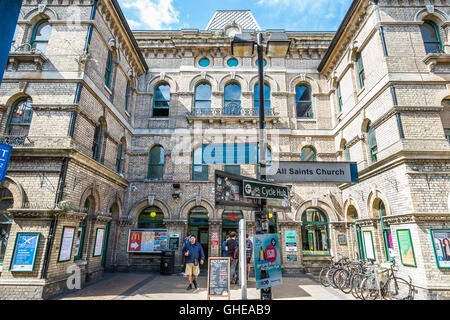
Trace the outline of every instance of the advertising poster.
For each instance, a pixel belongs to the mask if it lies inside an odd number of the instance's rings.
[[[338,237],[338,243],[341,245],[345,245],[347,244],[346,235],[344,234],[340,234],[336,237]]]
[[[18,233],[17,236],[10,268],[10,271],[33,271],[36,254],[40,233]]]
[[[408,266],[416,266],[416,264],[414,252],[410,231],[409,229],[404,229],[402,230],[397,230],[397,237],[399,248],[402,264]]]
[[[155,253],[167,250],[168,244],[168,229],[130,229],[129,234],[127,252],[144,253]]]
[[[368,259],[376,260],[375,256],[373,243],[372,232],[370,231],[363,231],[364,245],[365,245],[366,257]]]
[[[289,252],[296,252],[297,250],[297,244],[296,235],[296,231],[285,231],[285,243],[286,251]]]
[[[450,229],[430,229],[432,239],[435,256],[438,268],[450,268]]]
[[[75,231],[75,227],[64,227],[61,242],[60,250],[58,260],[60,262],[69,261],[71,258],[72,249],[74,240]]]
[[[102,254],[103,244],[104,235],[105,229],[101,228],[97,228],[96,233],[96,238],[94,247],[94,251],[93,256],[99,256]]]
[[[254,236],[254,255],[256,286],[257,289],[261,289],[283,284],[282,283],[282,274],[280,254],[277,234],[260,234]]]

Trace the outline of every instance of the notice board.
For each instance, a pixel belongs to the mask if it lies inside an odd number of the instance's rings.
[[[163,251],[168,249],[168,229],[130,229],[129,232],[127,252],[140,253],[154,253]]]
[[[208,266],[207,289],[207,301],[212,297],[226,297],[230,300],[230,257],[208,257]]]

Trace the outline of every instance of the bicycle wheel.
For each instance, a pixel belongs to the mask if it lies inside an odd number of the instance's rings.
[[[371,275],[372,276],[368,276],[362,281],[360,289],[360,296],[361,296],[363,300],[375,300],[378,296],[379,295],[377,282],[375,276]]]
[[[414,291],[412,285],[407,281],[401,278],[390,278],[386,284],[386,294],[385,299],[400,300],[413,300],[414,298]]]
[[[334,280],[334,274],[339,271],[339,269],[333,268],[327,273],[327,276],[328,280],[333,288],[338,288]]]
[[[321,284],[325,287],[327,287],[331,284],[328,282],[327,273],[329,271],[330,267],[324,267],[320,272],[319,276],[319,280]]]
[[[346,269],[340,269],[339,271],[334,274],[334,282],[338,288],[339,289],[343,292],[342,289],[343,288],[347,286],[348,288],[347,279],[350,278],[350,272]]]
[[[354,297],[358,299],[362,299],[362,297],[360,295],[360,289],[361,283],[363,279],[364,275],[360,274],[356,274],[352,277],[351,282],[351,292]]]
[[[351,280],[352,276],[350,272],[348,270],[344,269],[343,269],[341,273],[339,275],[338,284],[341,291],[346,294],[350,293],[352,288],[351,285]]]

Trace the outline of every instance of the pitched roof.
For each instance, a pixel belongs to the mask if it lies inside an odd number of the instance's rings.
[[[261,29],[254,17],[249,10],[217,10],[205,30],[213,30],[222,29],[229,24],[235,22],[243,28],[241,29],[254,30],[261,30]]]

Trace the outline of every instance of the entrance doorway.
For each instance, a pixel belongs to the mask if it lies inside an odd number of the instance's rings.
[[[222,244],[225,239],[226,235],[228,235],[232,232],[236,232],[237,236],[238,235],[239,227],[239,219],[243,219],[243,215],[241,211],[224,211],[222,214]],[[223,256],[224,252],[222,247],[221,245],[221,250]]]
[[[189,232],[196,237],[196,241],[200,243],[202,247],[205,254],[205,261],[203,265],[200,265],[201,268],[207,268],[207,264],[209,244],[209,220],[208,211],[203,207],[199,206],[195,207],[190,211],[188,221],[188,232]]]

